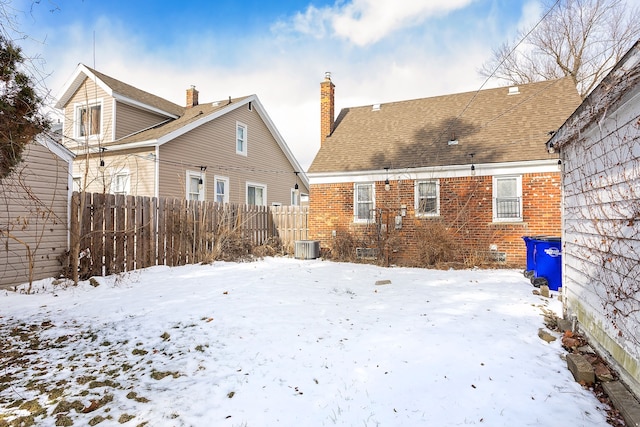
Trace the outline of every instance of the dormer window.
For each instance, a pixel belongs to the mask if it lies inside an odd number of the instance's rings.
[[[102,107],[101,102],[91,104],[82,104],[76,106],[76,136],[79,138],[83,138],[96,137],[100,136],[102,127]]]

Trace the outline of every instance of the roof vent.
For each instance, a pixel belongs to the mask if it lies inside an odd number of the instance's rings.
[[[212,102],[212,106],[214,107],[218,107],[220,103],[218,102],[220,101],[214,101],[216,102]]]
[[[373,104],[372,109],[372,111],[379,111],[381,107],[381,105],[379,104]]]
[[[518,86],[513,86],[508,88],[508,95],[515,95],[520,93],[519,90]]]
[[[450,139],[448,142],[449,147],[450,146],[453,145],[458,145],[458,140],[456,139]]]

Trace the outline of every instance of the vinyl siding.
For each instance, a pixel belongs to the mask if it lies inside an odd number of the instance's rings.
[[[157,114],[139,109],[121,102],[116,102],[116,139],[119,139],[158,124],[167,120],[167,117]]]
[[[63,142],[65,146],[71,150],[76,151],[85,147],[87,143],[91,146],[112,141],[113,133],[113,99],[93,81],[87,78],[85,81],[78,89],[64,109],[64,123],[63,132],[64,138]],[[89,106],[97,100],[102,100],[102,111],[101,134],[99,138],[91,137],[87,139],[76,136],[76,125],[75,106],[78,104],[89,104]]]
[[[562,147],[564,171],[563,243],[564,289],[567,305],[594,342],[601,346],[620,366],[621,377],[636,394],[640,393],[640,348],[638,344],[638,328],[640,317],[637,309],[640,250],[640,133],[637,122],[640,109],[640,93],[636,89],[635,98],[620,108],[609,108],[605,115],[596,115],[589,129],[583,130],[577,140]]]
[[[199,166],[206,166],[205,179],[205,200],[214,200],[214,176],[229,177],[229,203],[246,203],[246,182],[263,184],[267,186],[267,206],[273,203],[290,204],[291,190],[296,182],[293,168],[257,112],[248,110],[245,105],[231,112],[199,127],[165,144],[160,147],[160,196],[186,197],[186,170],[199,171]],[[236,154],[236,121],[247,125],[247,156]],[[298,181],[301,192],[308,193],[307,189]]]
[[[0,234],[0,286],[17,285],[28,281],[29,264],[25,244],[29,245],[35,264],[33,275],[34,280],[55,276],[60,273],[60,265],[57,258],[67,250],[68,198],[68,163],[60,158],[38,143],[31,143],[24,156],[24,161],[11,176],[3,180],[0,189],[0,229],[6,232]],[[13,238],[6,237],[7,230]],[[27,191],[32,193],[34,197],[28,196]]]
[[[129,171],[129,195],[142,196],[154,196],[155,170],[155,148],[144,148],[142,149],[110,152],[106,151],[103,155],[104,167],[98,167],[100,161],[99,156],[95,155],[88,157],[79,155],[74,162],[74,177],[81,177],[85,191],[89,192],[112,193],[112,178],[116,172]],[[87,162],[90,166],[86,180],[84,175]]]

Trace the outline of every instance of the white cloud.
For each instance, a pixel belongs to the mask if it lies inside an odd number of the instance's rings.
[[[328,26],[333,31],[331,35],[344,39],[357,46],[365,46],[378,42],[394,32],[405,28],[409,28],[420,24],[430,17],[439,15],[462,8],[469,4],[473,0],[404,0],[400,6],[397,0],[354,0],[346,3],[338,2],[332,7],[317,8],[311,5],[304,12],[298,13],[288,22],[281,22],[274,28],[284,31],[291,31],[320,38],[326,36]]]
[[[491,11],[481,8],[462,8],[471,0],[406,2],[400,7],[386,0],[372,1],[357,0],[328,8],[310,8],[274,25],[271,34],[222,35],[205,31],[185,32],[179,39],[160,44],[153,35],[145,36],[139,29],[127,27],[113,17],[64,26],[41,27],[37,31],[47,35],[47,45],[31,47],[42,52],[52,73],[46,83],[56,95],[80,61],[93,66],[93,30],[96,34],[96,68],[103,73],[180,104],[185,103],[185,89],[194,84],[200,92],[200,101],[205,102],[256,93],[305,171],[311,163],[319,147],[320,135],[319,85],[326,71],[331,71],[336,88],[336,115],[341,108],[424,97],[477,89],[483,81],[475,71],[487,59],[499,34],[512,28],[521,16],[510,18],[508,28],[499,28],[507,22],[498,18],[488,24],[485,18]],[[343,19],[346,26],[339,35],[333,24],[338,18]],[[433,16],[430,25],[414,26]],[[372,43],[379,40],[365,49],[358,47],[358,43]]]

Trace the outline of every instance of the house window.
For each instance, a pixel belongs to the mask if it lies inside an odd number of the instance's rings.
[[[289,203],[293,206],[295,206],[299,205],[299,190],[294,188],[292,188],[291,191],[291,203]]]
[[[80,177],[73,177],[73,191],[76,192],[81,192],[82,190],[82,178]]]
[[[187,171],[186,176],[186,194],[187,200],[205,200],[205,175],[201,172]]]
[[[354,222],[367,222],[375,220],[375,195],[374,184],[370,183],[365,184],[355,184],[354,193]]]
[[[415,187],[415,211],[417,216],[439,216],[439,182],[437,181],[417,181]]]
[[[236,121],[236,153],[242,155],[247,156],[247,125]]]
[[[266,186],[259,184],[247,183],[247,205],[253,205],[266,206]]]
[[[113,173],[111,181],[111,193],[118,195],[125,195],[129,194],[130,188],[130,176],[128,171],[120,171]]]
[[[229,178],[216,176],[215,179],[215,201],[219,203],[229,203]]]
[[[494,221],[522,221],[523,217],[522,212],[522,180],[521,176],[507,176],[505,177],[493,177],[493,217]]]
[[[79,137],[98,137],[101,133],[101,122],[102,118],[101,109],[101,103],[90,105],[78,105],[76,108],[76,121],[77,125],[76,134]]]

